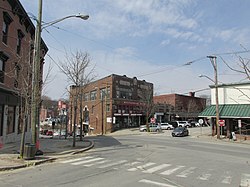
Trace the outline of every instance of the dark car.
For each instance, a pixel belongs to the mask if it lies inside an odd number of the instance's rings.
[[[189,134],[189,132],[187,128],[185,127],[178,127],[174,129],[172,133],[173,138],[174,137],[179,136],[188,136]]]

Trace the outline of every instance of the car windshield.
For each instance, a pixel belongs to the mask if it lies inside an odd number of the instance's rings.
[[[176,127],[174,131],[176,132],[180,132],[184,130],[184,128],[180,127],[177,128]]]

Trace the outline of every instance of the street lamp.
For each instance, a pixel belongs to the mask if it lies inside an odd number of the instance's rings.
[[[212,81],[214,83],[215,89],[215,94],[216,110],[216,121],[217,135],[217,139],[220,139],[220,134],[219,117],[219,107],[218,90],[218,80],[217,65],[216,58],[218,57],[214,56],[207,56],[207,58],[209,58],[214,69],[214,80],[209,77],[205,75],[201,75],[198,77],[205,77]]]
[[[36,144],[36,147],[38,150],[39,146],[39,142],[37,141],[38,137],[39,137],[37,133],[38,131],[37,129],[39,125],[39,114],[40,94],[40,76],[41,78],[40,69],[40,53],[41,35],[42,29],[43,29],[50,26],[69,18],[76,17],[74,18],[79,18],[85,20],[86,20],[90,17],[87,15],[73,15],[67,16],[57,20],[46,23],[42,25],[42,0],[39,0],[38,11],[38,18],[36,21],[37,23],[35,33],[33,61],[33,67],[32,72],[33,70],[32,77],[32,100],[31,119],[32,139],[32,144]]]

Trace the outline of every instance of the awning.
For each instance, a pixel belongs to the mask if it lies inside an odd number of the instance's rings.
[[[219,105],[219,116],[222,118],[250,118],[250,104],[230,104],[226,105]],[[211,105],[203,110],[199,115],[199,117],[216,117],[216,107],[215,105]]]

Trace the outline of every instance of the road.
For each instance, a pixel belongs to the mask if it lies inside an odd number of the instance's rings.
[[[250,149],[249,145],[236,144],[218,141],[215,142],[208,139],[199,139],[192,136],[184,137],[172,137],[168,135],[143,133],[139,135],[128,135],[112,137],[110,136],[105,137],[101,136],[93,137],[92,138],[96,145],[93,149],[85,153],[58,160],[56,162],[39,166],[2,173],[0,175],[0,186],[63,186],[77,187],[82,186],[98,187],[103,186],[112,186],[123,187],[127,186],[146,187],[162,186],[169,187],[225,187],[234,187],[239,186],[243,187],[250,186]]]

